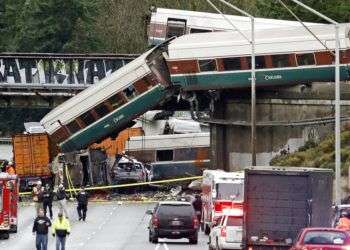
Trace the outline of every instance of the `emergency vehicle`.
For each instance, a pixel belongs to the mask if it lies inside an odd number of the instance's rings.
[[[18,192],[19,189],[18,182],[19,184],[17,175],[11,175],[7,173],[0,173],[0,238],[9,239],[9,233],[13,232],[17,232],[17,218]]]
[[[215,224],[214,222],[222,216],[224,210],[231,209],[242,208],[242,204],[244,199],[244,172],[226,172],[222,170],[206,170],[203,172],[202,191],[202,218],[201,225],[204,232],[208,235],[213,224]]]

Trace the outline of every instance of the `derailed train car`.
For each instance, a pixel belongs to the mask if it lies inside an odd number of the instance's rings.
[[[179,37],[186,34],[201,33],[228,31],[232,31],[233,29],[232,25],[220,14],[204,12],[161,8],[156,8],[152,10],[149,20],[149,24],[147,28],[149,45],[157,45],[172,37]],[[258,30],[275,28],[294,27],[301,27],[301,24],[297,21],[282,20],[262,18],[255,18],[255,29]],[[225,15],[227,19],[234,23],[237,28],[241,30],[250,30],[251,26],[251,21],[249,17],[233,15]],[[308,26],[313,25],[317,25],[317,23],[304,23]]]
[[[133,124],[133,120],[165,99],[171,94],[171,84],[167,67],[164,58],[162,54],[167,46],[159,46],[150,50],[112,74],[111,76],[103,79],[97,84],[91,86],[77,95],[60,105],[45,116],[41,121],[41,123],[49,135],[58,145],[62,152],[68,152],[84,148],[96,142],[99,142],[108,137],[117,135],[120,131]]]
[[[201,175],[203,170],[204,169],[209,168],[210,162],[209,152],[210,144],[210,137],[209,133],[190,133],[186,134],[176,134],[132,137],[127,141],[126,148],[126,153],[131,156],[145,163],[150,167],[150,180],[157,180]]]
[[[91,186],[106,185],[110,183],[109,168],[107,162],[107,156],[105,152],[100,150],[92,149],[88,149],[80,151],[67,153],[61,155],[61,161],[64,163],[65,167],[63,171],[63,181],[66,187],[73,185],[74,187],[87,186]],[[71,179],[70,183],[68,179]]]
[[[335,77],[334,56],[335,44],[334,25],[323,25],[310,26],[311,31],[331,50],[329,51],[303,27],[292,27],[277,29],[258,30],[255,34],[256,45],[255,50],[256,84],[257,88],[269,86],[284,86],[314,82],[333,82]],[[224,32],[192,34],[179,37],[169,44],[167,62],[171,76],[171,80],[174,85],[180,85],[182,89],[187,91],[221,89],[228,89],[247,88],[251,86],[251,44],[236,31],[234,32]],[[340,24],[340,80],[350,80],[349,68],[350,60],[350,24]],[[251,31],[243,31],[246,37],[250,39]]]

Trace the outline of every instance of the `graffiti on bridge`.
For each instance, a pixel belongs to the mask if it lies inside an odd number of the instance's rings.
[[[0,84],[62,84],[62,85],[93,84],[97,82],[123,66],[133,59],[131,58],[105,58],[101,59],[97,58],[91,59],[87,58],[79,59],[70,58],[66,59],[54,58],[27,58],[1,58],[0,54]]]

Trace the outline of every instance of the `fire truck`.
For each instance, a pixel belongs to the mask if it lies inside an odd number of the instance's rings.
[[[0,173],[0,237],[4,239],[9,239],[9,233],[17,232],[17,212],[19,189],[19,183],[17,175],[11,175],[7,173]]]
[[[222,170],[206,170],[203,172],[202,191],[202,219],[201,224],[202,228],[207,236],[210,232],[210,230],[215,221],[220,218],[225,210],[232,209],[243,209],[242,206],[244,198],[244,172],[226,172]]]

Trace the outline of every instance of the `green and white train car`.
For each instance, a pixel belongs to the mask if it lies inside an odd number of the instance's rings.
[[[227,18],[240,30],[251,30],[251,22],[250,17],[234,15],[226,15],[224,17],[220,14],[204,12],[193,11],[173,9],[157,8],[152,10],[148,30],[148,37],[149,45],[157,45],[172,37],[179,37],[186,34],[211,32],[232,31],[233,29],[232,25],[224,18]],[[255,30],[270,29],[277,29],[287,27],[301,27],[302,25],[297,21],[261,18],[255,18]],[[309,26],[313,25],[317,25],[320,23],[304,23]]]
[[[167,61],[173,84],[180,85],[185,91],[194,90],[240,88],[251,87],[251,44],[236,31],[228,32],[222,32],[191,34],[182,36],[174,40],[169,44]],[[319,81],[324,82],[334,81],[335,75],[334,59],[335,39],[334,25],[321,24],[308,27],[331,50],[328,50],[308,32],[302,27],[287,27],[275,29],[258,30],[255,35],[256,41],[256,87],[267,86],[297,84]],[[341,70],[340,77],[342,81],[350,79],[349,69],[350,57],[350,35],[349,30],[350,24],[340,24],[340,42],[341,54],[340,63]],[[250,40],[250,31],[243,31]]]
[[[168,97],[171,93],[169,73],[163,56],[162,55],[166,46],[159,46],[150,50],[115,72],[109,77],[103,79],[97,84],[91,86],[57,107],[45,116],[41,121],[42,124],[52,140],[57,144],[62,152],[69,152],[82,149],[93,143],[98,142],[106,138],[117,134],[126,127],[130,126],[134,119],[162,101]]]

